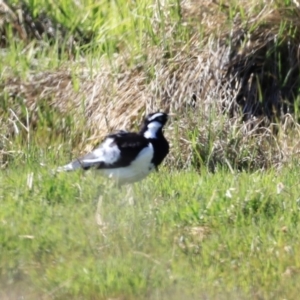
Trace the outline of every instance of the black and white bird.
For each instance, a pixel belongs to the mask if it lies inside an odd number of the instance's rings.
[[[157,112],[148,115],[145,119],[139,132],[118,131],[105,137],[103,141],[96,149],[80,158],[77,159],[64,166],[58,168],[57,171],[73,171],[79,169],[87,170],[93,168],[100,172],[103,175],[113,179],[120,185],[131,183],[141,180],[154,170],[157,169],[169,152],[169,144],[163,134],[163,128],[168,119],[167,113]]]

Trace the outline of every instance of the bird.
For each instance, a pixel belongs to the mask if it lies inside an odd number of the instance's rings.
[[[154,170],[158,171],[158,167],[163,161],[169,152],[169,144],[163,134],[163,128],[168,120],[168,114],[163,112],[154,112],[146,116],[142,124],[139,132],[132,132],[121,130],[107,135],[101,143],[91,152],[63,166],[57,168],[57,172],[68,171],[73,171],[79,169],[86,170],[93,169],[98,170],[100,174],[113,179],[119,186],[136,182],[141,180],[148,176]]]

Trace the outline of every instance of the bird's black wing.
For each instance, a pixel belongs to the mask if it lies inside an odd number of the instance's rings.
[[[104,161],[96,167],[99,169],[104,168],[116,168],[129,166],[139,154],[143,149],[149,146],[149,141],[144,137],[136,133],[122,131],[115,134],[110,135],[106,138],[111,138],[112,142],[111,147],[115,149],[119,150],[119,154],[118,158],[115,162],[111,163]]]

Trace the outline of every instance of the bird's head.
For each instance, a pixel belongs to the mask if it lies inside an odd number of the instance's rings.
[[[157,138],[159,133],[160,134],[161,134],[163,126],[165,125],[168,120],[168,116],[166,113],[160,112],[155,113],[148,114],[144,121],[144,123],[141,132],[146,138]]]

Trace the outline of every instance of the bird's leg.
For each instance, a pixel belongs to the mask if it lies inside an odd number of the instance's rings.
[[[133,186],[134,185],[130,184],[123,188],[127,189],[126,190],[126,192],[123,201],[124,199],[123,203],[125,204],[129,204],[131,206],[135,204],[134,195]]]
[[[107,201],[107,193],[106,189],[107,187],[106,185],[104,186],[102,185],[98,187],[98,192],[99,196],[97,201],[97,199],[95,199],[96,209],[95,218],[97,225],[101,227],[101,229],[103,229],[107,227],[107,223],[103,221],[102,214],[103,216],[103,198],[105,202],[106,199]]]
[[[133,205],[135,205],[134,194],[133,185],[129,185],[127,189],[128,204],[132,206]]]
[[[102,227],[106,224],[103,221],[101,214],[102,203],[103,201],[103,197],[101,194],[98,199],[98,201],[96,211],[95,217],[97,225]]]

